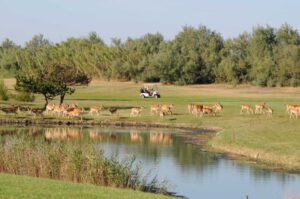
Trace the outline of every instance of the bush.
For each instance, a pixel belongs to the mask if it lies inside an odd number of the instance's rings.
[[[290,86],[295,87],[299,86],[300,85],[300,81],[298,79],[292,78],[290,80]]]
[[[33,102],[35,100],[35,96],[33,94],[23,91],[21,92],[20,92],[17,94],[15,98],[17,99],[15,100],[26,102]]]
[[[7,100],[9,99],[9,95],[8,90],[3,81],[0,81],[0,100],[8,101]]]

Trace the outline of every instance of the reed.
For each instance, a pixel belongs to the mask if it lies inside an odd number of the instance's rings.
[[[93,144],[78,140],[67,140],[69,141],[53,140],[49,141],[40,136],[35,137],[33,140],[31,136],[23,134],[16,136],[2,136],[0,139],[0,172],[46,178],[56,179],[75,182],[124,188],[129,188],[143,191],[167,194],[167,187],[165,182],[159,182],[156,178],[150,179],[148,175],[143,175],[141,164],[136,161],[135,157],[129,157],[121,160],[117,157],[105,157],[103,151]]]

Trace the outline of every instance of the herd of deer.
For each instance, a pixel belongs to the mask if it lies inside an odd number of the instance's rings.
[[[43,114],[50,115],[55,115],[71,117],[80,117],[82,121],[82,116],[85,112],[84,108],[80,108],[77,104],[56,104],[52,103],[47,105],[44,112],[37,108],[24,107],[20,106],[0,107],[0,110],[5,113],[16,113],[14,114],[29,113],[34,114],[34,116]],[[206,115],[216,116],[217,113],[221,113],[224,107],[219,103],[217,103],[213,105],[205,104],[188,104],[187,108],[189,113],[196,116],[196,117]],[[245,104],[241,105],[240,114],[246,113],[251,114],[267,114],[268,116],[272,116],[274,112],[272,108],[266,105],[266,102],[261,104],[256,104],[253,108],[253,106],[249,104]],[[159,115],[159,117],[163,119],[165,116],[173,114],[173,104],[152,104],[150,107],[150,115]],[[297,119],[300,115],[300,105],[292,104],[288,104],[285,111],[289,114],[290,118],[295,118]],[[93,116],[95,115],[99,116],[100,112],[104,110],[104,106],[100,105],[101,106],[90,106],[89,114]],[[141,112],[146,108],[142,106],[140,107],[135,107],[131,108],[130,117],[134,117],[141,116]],[[119,115],[117,107],[111,107],[107,109],[111,115]]]

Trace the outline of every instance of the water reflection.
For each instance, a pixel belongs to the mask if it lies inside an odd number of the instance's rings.
[[[83,136],[82,130],[81,129],[73,128],[46,128],[44,134],[45,138],[48,140],[60,140],[73,139],[77,139],[77,140],[82,138]]]
[[[53,142],[75,142],[79,141],[93,144],[98,147],[103,148],[108,155],[112,155],[116,154],[121,157],[129,154],[133,154],[144,163],[146,170],[156,167],[161,178],[167,177],[169,181],[176,185],[175,191],[190,198],[197,198],[202,195],[206,198],[244,198],[247,192],[253,198],[283,198],[291,192],[298,194],[300,186],[300,180],[299,176],[262,169],[244,164],[234,160],[227,159],[223,155],[201,151],[198,147],[184,142],[184,138],[170,129],[135,129],[137,128],[125,129],[91,128],[57,128],[49,127],[45,128],[37,127],[28,128],[22,127],[0,127],[0,143],[5,145],[6,139],[16,139],[20,137],[28,139],[46,139],[50,145]],[[199,135],[204,143],[209,136],[204,135]]]

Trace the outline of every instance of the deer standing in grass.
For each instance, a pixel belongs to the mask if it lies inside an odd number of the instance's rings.
[[[245,113],[251,114],[249,113],[253,114],[254,112],[252,106],[249,104],[243,104],[242,106],[241,104],[240,114],[244,113],[245,110],[247,112]]]
[[[262,104],[256,104],[255,107],[255,114],[263,114],[264,112],[265,107],[266,109],[266,103],[265,102]]]
[[[265,107],[266,109],[267,116],[272,117],[274,110],[273,109],[269,107]]]
[[[203,105],[199,104],[194,104],[193,108],[191,113],[197,117],[199,116],[202,117],[203,115]]]
[[[173,104],[165,104],[161,106],[161,111],[166,113],[172,115]]]
[[[152,104],[150,107],[150,115],[157,114],[158,114],[161,107],[161,105],[159,104]]]
[[[300,114],[300,107],[298,108],[291,108],[289,111],[291,120],[293,118],[299,119],[298,118],[298,117]]]
[[[100,112],[103,108],[103,106],[101,105],[99,106],[92,106],[91,105],[90,110],[89,114],[91,115],[94,115],[94,112],[98,117],[100,113]]]
[[[141,115],[141,113],[144,109],[144,107],[136,107],[131,109],[130,117],[142,116]]]

